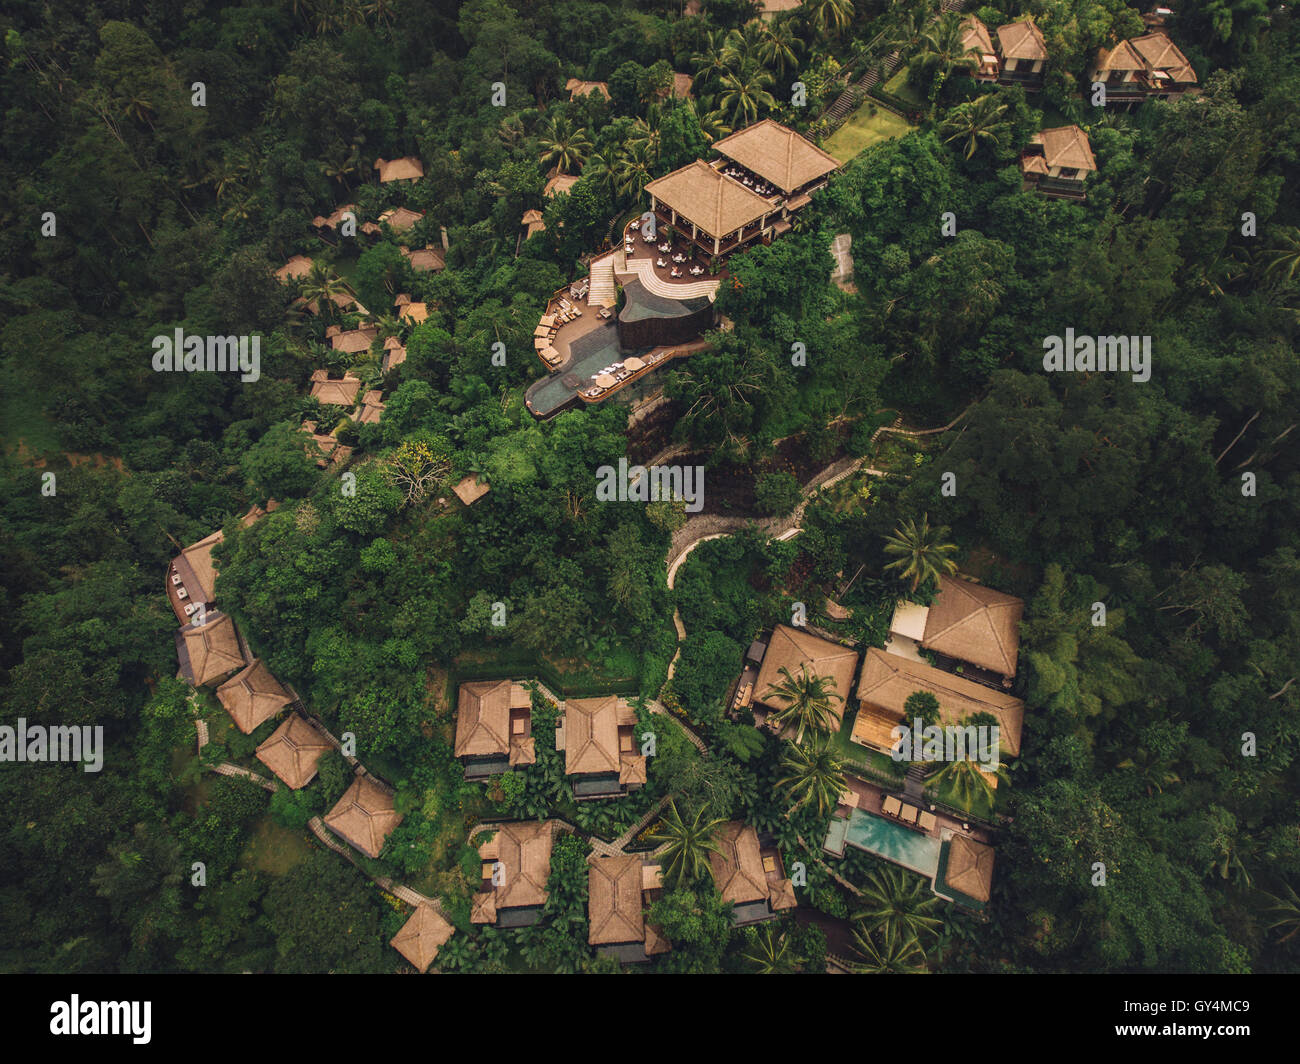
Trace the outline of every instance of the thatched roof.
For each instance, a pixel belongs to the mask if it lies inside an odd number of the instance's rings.
[[[313,383],[310,394],[322,403],[331,405],[350,406],[354,404],[361,384],[361,380],[346,373],[343,379],[328,379],[318,380]]]
[[[976,51],[981,55],[996,54],[988,30],[982,21],[973,14],[962,21],[962,44],[969,51]]]
[[[412,301],[404,305],[399,313],[399,318],[419,324],[427,320],[429,310],[427,302],[416,302]]]
[[[619,715],[617,698],[612,695],[591,698],[566,700],[564,708],[564,719],[566,774],[587,774],[618,773],[620,769],[620,756],[618,736]]]
[[[379,216],[379,222],[387,225],[396,232],[403,232],[411,228],[424,217],[424,214],[404,207],[387,210]]]
[[[773,911],[781,911],[797,907],[798,903],[792,882],[789,878],[784,878],[770,884],[768,898],[769,904]]]
[[[793,130],[770,119],[764,119],[714,143],[715,150],[789,194],[839,169],[840,163],[831,155],[810,142]]]
[[[522,214],[521,224],[526,226],[535,223],[541,222],[543,217],[542,212],[536,209],[529,209]]]
[[[337,228],[343,220],[346,214],[350,214],[355,218],[357,214],[357,207],[353,202],[336,207],[334,211],[327,216],[317,216],[313,218],[312,225],[318,228]]]
[[[877,707],[903,721],[905,717],[904,701],[915,691],[929,691],[939,700],[941,725],[957,725],[974,713],[990,713],[998,721],[1001,751],[1008,756],[1018,756],[1024,716],[1024,702],[1017,698],[916,661],[875,648],[869,648],[866,655],[857,692],[859,702]]]
[[[497,917],[496,895],[490,893],[480,893],[473,896],[471,915],[471,922],[475,924],[495,924]]]
[[[645,951],[648,957],[665,953],[671,951],[671,943],[663,934],[661,930],[651,924],[645,923]]]
[[[373,168],[379,171],[379,183],[386,183],[402,180],[414,180],[424,177],[424,172],[422,163],[418,157],[409,156],[393,160],[377,159]]]
[[[212,554],[213,548],[224,540],[223,532],[219,530],[187,547],[173,560],[172,565],[187,591],[189,601],[196,603],[208,603],[214,600],[215,580],[218,573]]]
[[[926,615],[922,646],[941,654],[968,662],[1010,678],[1016,675],[1019,638],[1019,625],[1024,609],[1023,600],[959,578],[944,575],[940,577],[938,592]],[[1072,162],[1056,162],[1048,158],[1049,165],[1078,166]]]
[[[368,350],[371,344],[378,334],[378,326],[366,324],[351,330],[331,332],[327,330],[331,345],[334,349],[348,353],[360,353]]]
[[[465,478],[453,486],[453,491],[465,506],[471,505],[490,491],[490,485],[472,475]]]
[[[531,736],[525,737],[511,736],[508,762],[511,768],[536,764],[536,751],[535,738]]]
[[[421,973],[425,973],[437,956],[439,950],[455,932],[455,927],[429,905],[420,904],[390,943],[396,949]]]
[[[400,248],[401,253],[407,258],[413,270],[417,272],[436,272],[442,270],[445,266],[445,253],[442,249],[433,245],[426,245],[425,248],[413,251],[405,247]]]
[[[386,405],[382,401],[382,392],[378,390],[371,390],[366,393],[354,415],[354,421],[359,424],[379,423]]]
[[[564,193],[568,193],[579,180],[579,176],[557,173],[549,179],[543,190],[544,195],[548,198]]]
[[[980,901],[988,901],[990,897],[995,854],[992,847],[959,834],[955,834],[950,838],[948,856],[944,879],[945,883],[970,898]]]
[[[621,758],[620,764],[619,779],[620,784],[629,785],[643,785],[647,783],[647,758],[642,755],[631,755],[624,753]]]
[[[504,882],[492,890],[496,909],[542,905],[547,897],[546,885],[549,876],[554,825],[549,821],[504,823],[497,830],[495,838],[485,845],[492,859],[501,862]],[[480,847],[480,855],[484,854],[484,847]]]
[[[1043,147],[1045,161],[1049,167],[1058,166],[1086,171],[1095,171],[1097,167],[1088,138],[1081,128],[1076,125],[1043,130],[1033,136],[1032,142]]]
[[[697,160],[647,184],[645,191],[657,201],[676,212],[679,217],[688,220],[712,237],[722,239],[744,226],[757,221],[773,211],[773,206],[739,182],[722,174],[701,160]]]
[[[253,524],[269,513],[275,511],[280,505],[278,501],[273,498],[269,499],[265,508],[257,504],[252,505],[247,513],[242,516],[240,520],[241,527],[247,527]]]
[[[1144,70],[1146,66],[1143,58],[1136,50],[1130,41],[1126,40],[1120,42],[1114,47],[1108,50],[1103,48],[1099,53],[1096,67],[1097,71],[1108,71],[1112,70],[1133,71]]]
[[[851,695],[853,679],[857,664],[857,651],[814,635],[804,629],[778,625],[775,629],[762,662],[754,688],[754,700],[775,709],[784,709],[789,701],[772,693],[773,687],[782,682],[781,668],[785,667],[797,679],[805,667],[811,675],[831,678],[835,685],[829,689],[839,700],[831,699],[831,708],[837,721],[842,718],[844,707]]]
[[[304,718],[297,714],[291,714],[270,737],[257,748],[256,755],[269,769],[291,789],[300,789],[316,776],[318,762],[332,747],[322,734]]]
[[[235,670],[243,668],[246,663],[233,620],[226,613],[214,616],[210,611],[206,623],[200,626],[185,624],[175,633],[181,674],[195,686],[202,686],[215,682]]]
[[[1031,18],[999,26],[997,32],[1000,54],[1005,59],[1047,60],[1048,54],[1044,39],[1041,32]]]
[[[254,661],[218,688],[217,697],[237,727],[245,734],[249,734],[291,702],[292,697],[272,674],[263,660],[255,659]]]
[[[682,99],[687,99],[691,98],[691,92],[693,85],[693,78],[690,74],[678,72],[674,72],[672,90],[672,94],[675,98]]]
[[[1143,58],[1149,71],[1166,73],[1173,81],[1181,83],[1195,83],[1197,78],[1191,64],[1164,32],[1154,32],[1131,40],[1132,48]]]
[[[754,828],[739,821],[732,821],[720,826],[713,840],[718,852],[710,853],[709,859],[714,875],[715,883],[723,901],[739,905],[766,899],[770,893],[763,868],[758,837]]]
[[[628,855],[617,857],[593,857],[589,862],[589,944],[594,946],[641,942],[645,939],[642,887],[642,862],[639,856]]]
[[[454,752],[457,757],[502,755],[510,750],[510,713],[512,709],[525,709],[531,707],[530,693],[514,680],[465,682],[459,689]]]
[[[302,255],[293,255],[276,273],[276,278],[282,282],[303,277],[309,274],[313,265],[312,259]]]
[[[361,852],[372,858],[378,858],[387,837],[403,820],[403,816],[395,811],[392,795],[366,776],[358,776],[333,808],[324,818],[325,825]]]
[[[575,99],[580,96],[584,96],[597,91],[606,98],[610,98],[607,82],[601,81],[587,81],[575,78],[570,78],[566,81],[565,89],[570,92],[570,98]]]

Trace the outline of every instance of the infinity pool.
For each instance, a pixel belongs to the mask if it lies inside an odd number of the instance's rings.
[[[846,842],[932,879],[937,871],[942,843],[938,839],[926,836],[876,816],[853,809],[848,820]]]

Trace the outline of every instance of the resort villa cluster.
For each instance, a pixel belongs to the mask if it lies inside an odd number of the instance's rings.
[[[646,211],[626,223],[619,245],[592,258],[587,277],[553,294],[534,334],[535,351],[551,373],[528,389],[525,400],[536,417],[547,417],[578,404],[604,401],[670,360],[702,348],[702,334],[719,324],[713,305],[719,285],[728,277],[727,260],[733,254],[790,232],[795,218],[840,166],[836,159],[793,130],[769,119],[760,121],[715,142],[711,161],[697,160],[645,185]],[[524,217],[525,226],[541,226],[540,215]]]
[[[1161,28],[1170,12],[1159,8],[1144,20],[1152,32],[1101,50],[1092,62],[1087,83],[1083,86],[1085,98],[1092,99],[1092,83],[1105,84],[1105,106],[1129,107],[1149,98],[1167,99],[1196,89],[1197,77],[1188,61]],[[1050,61],[1044,37],[1032,18],[1000,26],[993,32],[977,17],[970,14],[962,23],[963,43],[974,64],[971,75],[978,81],[1020,85],[1028,92],[1041,91]],[[1019,160],[1025,187],[1053,197],[1080,200],[1085,199],[1084,181],[1097,167],[1087,135],[1077,124],[1040,130]]]
[[[926,876],[936,894],[978,910],[989,900],[993,869],[992,825],[932,797],[925,784],[926,766],[913,763],[904,778],[889,786],[889,774],[879,770],[897,744],[896,727],[914,725],[904,705],[914,692],[932,693],[939,705],[939,726],[959,726],[977,714],[987,714],[997,723],[1001,757],[1015,757],[1020,751],[1025,703],[1007,692],[1016,674],[1022,601],[961,577],[944,576],[929,608],[906,601],[897,604],[886,645],[860,652],[810,628],[780,625],[749,648],[742,671],[728,695],[733,717],[771,728],[770,717],[791,704],[778,690],[785,676],[824,677],[831,692],[838,746],[845,751],[849,774],[824,847],[838,856],[852,845]],[[855,775],[855,763],[878,771]]]

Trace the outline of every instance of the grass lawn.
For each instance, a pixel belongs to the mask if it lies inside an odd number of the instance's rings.
[[[872,145],[904,135],[911,127],[905,119],[878,107],[875,115],[870,114],[872,102],[868,99],[825,143],[824,148],[842,163],[846,163]]]
[[[907,80],[908,70],[906,64],[884,84],[884,90],[889,93],[911,103],[922,110],[928,107],[928,101],[920,96]]]
[[[240,859],[240,866],[247,869],[266,872],[278,876],[283,876],[312,853],[314,847],[306,831],[295,831],[276,825],[268,815],[259,821]]]

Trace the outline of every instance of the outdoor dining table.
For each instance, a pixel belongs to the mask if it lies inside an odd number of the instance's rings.
[[[656,260],[656,265],[661,268],[667,266],[667,261],[661,257]]]
[[[659,245],[658,248],[659,251],[666,254],[671,250],[671,244],[666,242]]]

